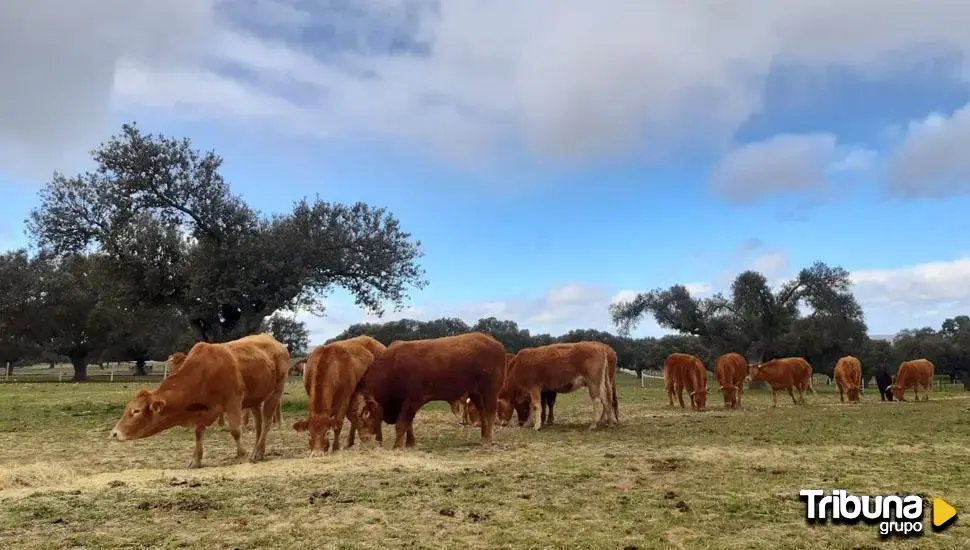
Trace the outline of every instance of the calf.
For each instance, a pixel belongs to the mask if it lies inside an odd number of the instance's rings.
[[[506,425],[510,419],[513,408],[518,402],[528,399],[532,407],[533,428],[538,431],[541,426],[541,392],[546,391],[568,393],[585,386],[589,391],[593,406],[593,418],[589,429],[594,429],[600,422],[611,423],[615,422],[611,379],[609,374],[610,362],[607,346],[599,342],[579,342],[555,344],[534,348],[523,348],[511,361],[508,374],[499,396],[499,421]]]
[[[700,411],[706,409],[706,398],[708,391],[707,380],[707,372],[701,360],[693,355],[681,353],[672,353],[664,362],[664,377],[670,406],[673,406],[673,396],[676,392],[681,408],[685,407],[683,399],[683,390],[688,388],[692,409]]]
[[[215,422],[223,411],[227,414],[230,431],[237,448],[237,456],[246,456],[239,436],[243,408],[251,409],[255,414],[256,442],[250,457],[252,461],[263,460],[269,424],[282,396],[290,359],[287,348],[266,332],[225,343],[213,344],[202,342],[196,343],[173,374],[164,379],[153,392],[142,388],[128,404],[109,436],[122,442],[147,437],[176,426],[195,427],[195,451],[188,467],[196,468],[201,466],[205,428]]]
[[[720,386],[720,390],[723,394],[725,408],[740,408],[744,387],[744,382],[748,369],[748,364],[745,358],[737,353],[726,353],[718,358],[715,364],[715,376]]]
[[[929,400],[929,393],[932,389],[935,370],[935,365],[927,359],[917,359],[901,363],[890,389],[896,401],[905,401],[904,394],[906,390],[912,388],[914,392],[916,401],[920,400],[919,391],[921,387],[925,391],[923,400]]]
[[[840,402],[845,402],[845,394],[847,394],[849,402],[859,402],[862,382],[862,371],[861,362],[855,356],[846,356],[839,359],[834,369],[834,375],[840,396]]]
[[[815,391],[811,383],[812,367],[806,360],[800,357],[791,357],[787,358],[776,359],[760,364],[749,365],[749,371],[746,380],[751,381],[765,381],[772,389],[773,407],[777,407],[777,391],[786,389],[792,398],[794,404],[805,404],[804,393],[806,389],[815,395]],[[793,393],[793,389],[798,391],[799,399],[797,402]]]
[[[884,366],[878,369],[875,375],[876,384],[879,390],[881,401],[893,401],[893,395],[890,387],[892,384],[892,377]]]
[[[396,434],[394,449],[414,447],[413,420],[418,411],[429,401],[453,401],[466,395],[481,413],[481,434],[484,446],[490,449],[497,404],[497,396],[502,385],[505,368],[505,352],[502,344],[489,335],[481,332],[433,339],[408,341],[392,344],[367,370],[356,389],[362,397],[356,406],[362,435],[373,435],[382,440],[381,421],[395,425]]]
[[[311,457],[329,450],[328,432],[332,429],[334,434],[332,451],[336,452],[340,449],[339,440],[344,418],[349,418],[352,423],[347,446],[353,446],[355,432],[358,428],[356,415],[349,414],[352,398],[359,381],[374,360],[374,356],[362,343],[346,340],[316,347],[308,358],[304,383],[308,396],[309,418],[292,424],[295,431],[308,433]]]

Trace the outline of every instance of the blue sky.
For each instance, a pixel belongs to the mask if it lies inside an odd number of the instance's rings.
[[[190,137],[197,148],[214,148],[225,157],[224,174],[238,193],[264,212],[282,212],[303,196],[387,206],[423,244],[429,287],[414,294],[407,309],[384,318],[459,316],[470,322],[487,315],[513,319],[529,329],[557,333],[585,327],[611,330],[606,307],[639,291],[684,282],[699,296],[725,290],[739,271],[758,268],[776,285],[817,259],[850,269],[872,333],[884,334],[911,327],[936,326],[946,317],[970,312],[970,157],[965,152],[970,136],[969,8],[949,2],[791,0],[777,7],[740,3],[724,14],[701,2],[456,2],[441,6],[429,0],[336,2],[273,0],[161,0],[147,7],[118,2],[108,14],[62,5],[0,10],[0,47],[19,54],[0,60],[5,82],[15,82],[0,100],[0,247],[24,245],[22,222],[54,168],[70,173],[84,169],[86,152],[131,119],[150,131]],[[324,319],[305,316],[316,341],[331,337],[352,322],[375,319],[336,291]],[[658,335],[665,332],[646,319],[635,334]]]

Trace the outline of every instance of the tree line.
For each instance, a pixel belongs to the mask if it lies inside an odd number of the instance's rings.
[[[411,290],[425,287],[421,245],[388,210],[361,203],[347,205],[303,198],[284,213],[261,213],[235,194],[219,172],[223,159],[214,152],[194,150],[188,140],[144,133],[134,124],[128,124],[92,151],[93,170],[69,177],[57,172],[39,192],[39,202],[25,222],[31,249],[0,253],[0,362],[8,366],[65,357],[72,363],[76,380],[84,380],[91,361],[128,360],[143,374],[146,360],[189,348],[196,341],[223,342],[268,329],[299,356],[309,344],[306,327],[287,314],[301,310],[324,315],[323,299],[335,286],[349,290],[357,305],[380,315],[388,304],[402,308]],[[482,319],[470,326],[459,318],[352,325],[338,338],[368,334],[383,342],[445,336],[471,331],[489,332],[511,351],[556,342],[600,340],[615,348],[621,368],[640,371],[659,367],[668,354],[677,351],[697,354],[711,369],[716,356],[734,350],[754,361],[793,355],[806,357],[818,372],[829,374],[841,355],[858,355],[868,376],[881,366],[893,369],[902,360],[925,356],[954,379],[967,371],[970,360],[970,319],[965,315],[946,320],[939,330],[925,328],[900,332],[892,342],[871,339],[845,269],[816,262],[773,291],[763,274],[749,270],[737,276],[727,295],[693,296],[683,284],[639,294],[632,300],[609,307],[617,333],[581,328],[563,335],[533,334],[510,320]],[[646,315],[679,334],[657,338],[631,338],[628,333]]]

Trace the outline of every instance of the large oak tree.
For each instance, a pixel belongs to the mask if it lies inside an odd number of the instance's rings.
[[[63,258],[86,250],[104,254],[126,303],[134,307],[174,307],[185,315],[200,340],[225,341],[258,331],[264,319],[276,311],[301,309],[321,313],[325,295],[336,286],[346,288],[360,305],[380,314],[388,301],[400,306],[406,299],[408,288],[426,285],[420,265],[420,243],[401,230],[398,220],[385,210],[362,203],[347,205],[305,199],[297,202],[291,212],[269,216],[261,214],[234,193],[219,172],[223,161],[216,153],[195,151],[188,140],[142,133],[135,124],[125,124],[120,134],[111,137],[92,152],[95,170],[71,177],[56,173],[40,194],[40,205],[29,215],[28,230],[41,250]],[[281,186],[286,182],[266,181],[262,185]]]

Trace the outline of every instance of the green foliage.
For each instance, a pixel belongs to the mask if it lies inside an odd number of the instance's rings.
[[[176,307],[187,318],[201,340],[225,341],[258,331],[263,319],[274,311],[302,309],[321,312],[323,295],[337,285],[349,290],[359,305],[380,313],[384,302],[403,303],[409,286],[420,287],[426,284],[417,261],[421,256],[420,243],[401,230],[398,221],[384,209],[360,203],[345,205],[301,199],[287,215],[263,216],[234,194],[219,172],[223,160],[212,151],[204,153],[192,149],[188,140],[143,133],[132,123],[92,152],[96,170],[69,178],[57,173],[40,194],[41,204],[31,214],[27,227],[39,248],[60,258],[91,249],[102,252],[114,277],[126,284],[125,300],[131,305]]]

